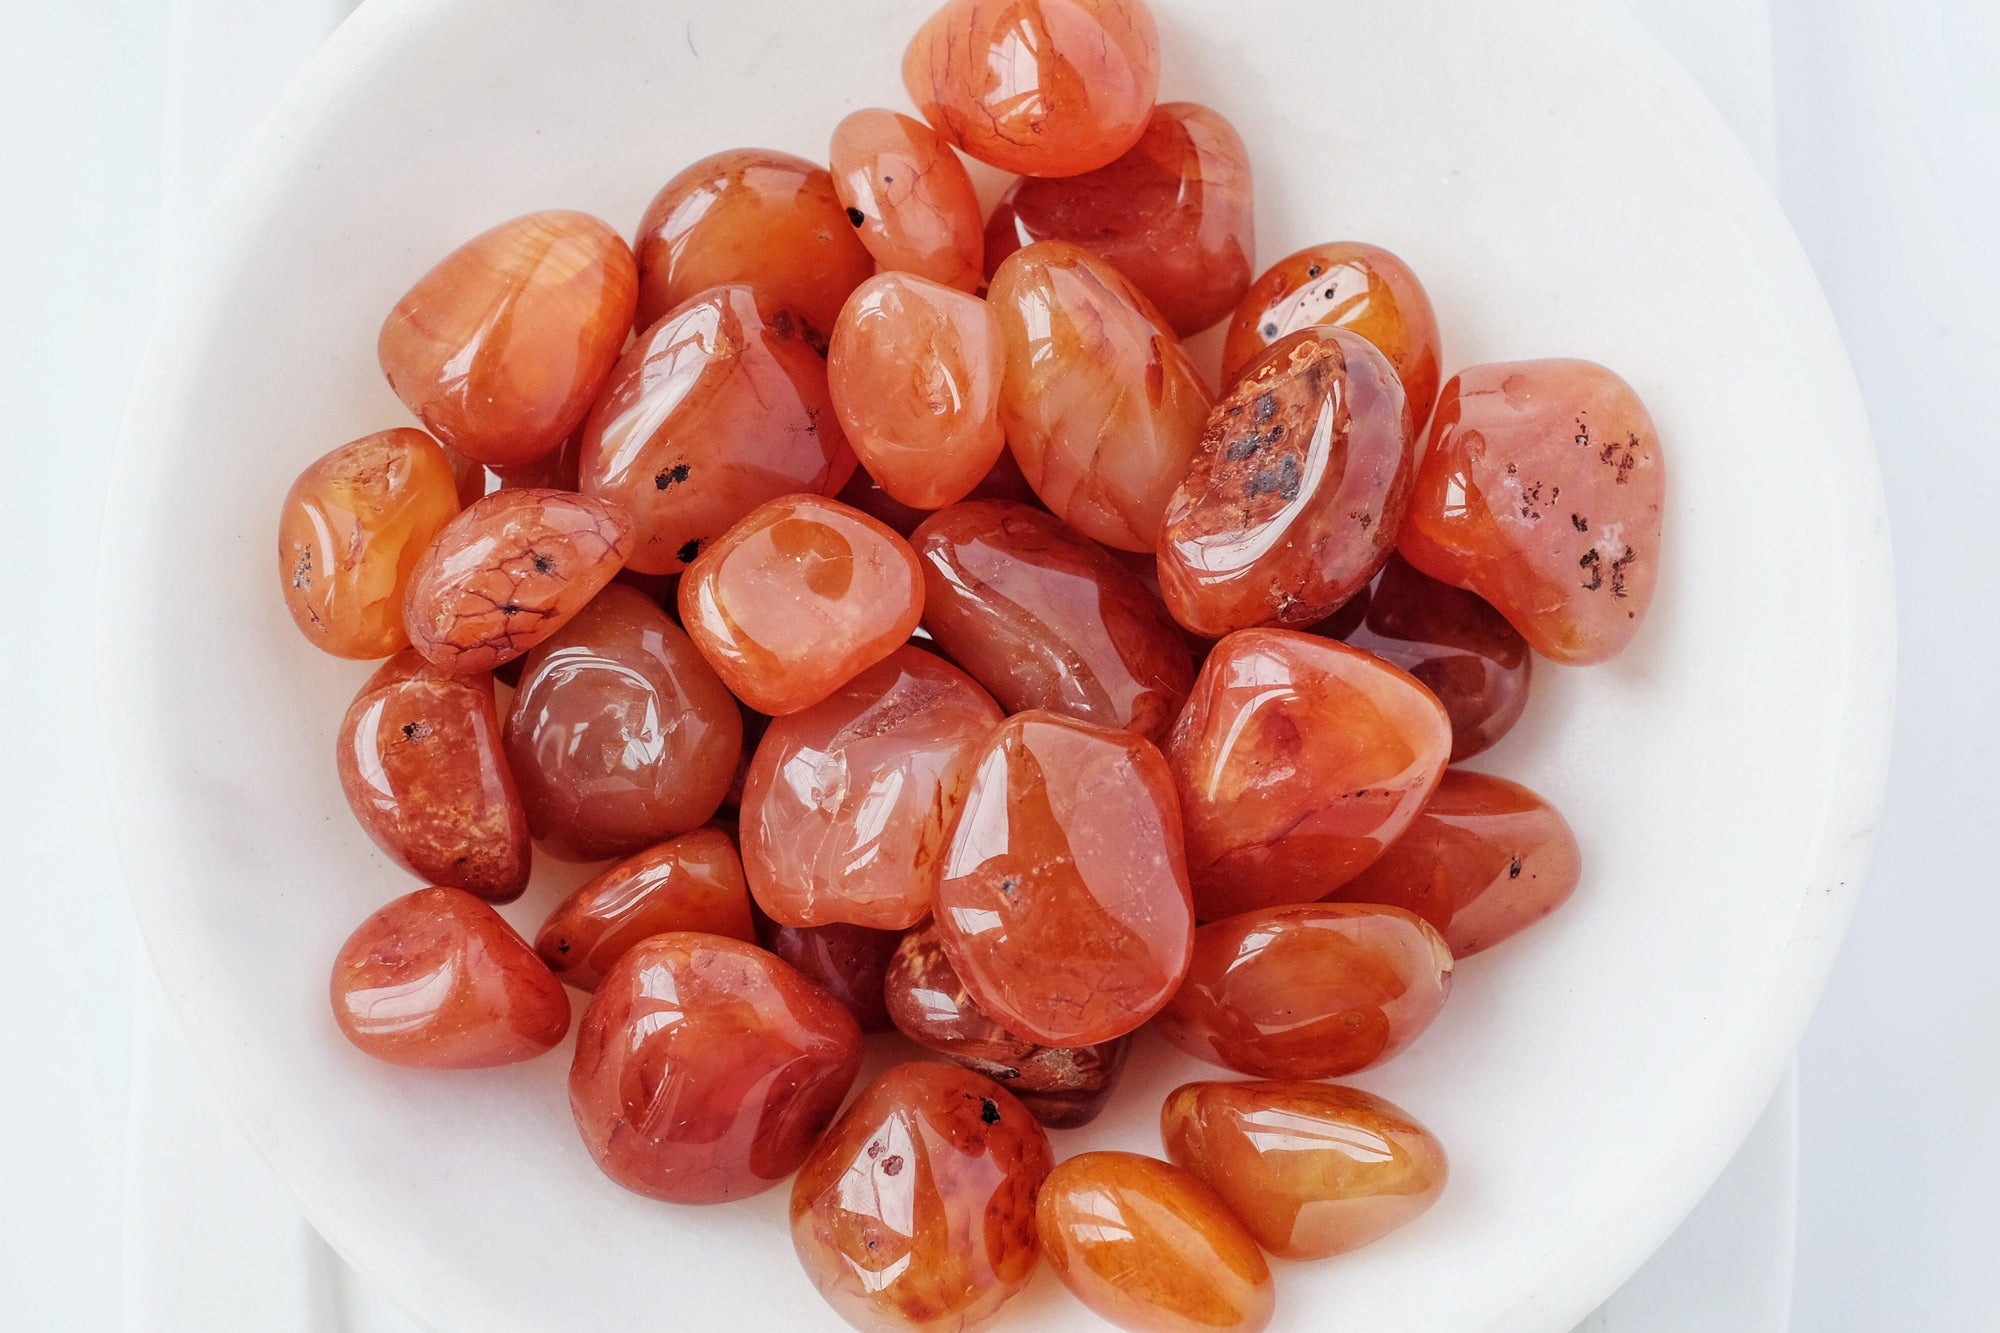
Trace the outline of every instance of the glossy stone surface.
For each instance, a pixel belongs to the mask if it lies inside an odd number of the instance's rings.
[[[829,152],[835,192],[860,240],[883,270],[912,274],[968,292],[978,289],[982,279],[983,235],[979,200],[965,167],[937,131],[922,122],[888,110],[871,108],[850,113],[835,127]]]
[[[986,1078],[953,1065],[919,1062],[894,1066],[865,1088],[807,1159],[792,1187],[790,1214],[795,1252],[819,1291],[847,1322],[863,1331],[953,1333],[989,1317],[1028,1282],[1039,1256],[1034,1217],[1036,1192],[1053,1165],[1053,1152],[1042,1128],[1012,1096]]]
[[[1288,336],[1244,372],[1213,410],[1187,472],[1169,502],[1159,547],[1159,574],[1165,603],[1181,625],[1210,638],[1264,623],[1301,627],[1319,622],[1368,583],[1392,551],[1408,505],[1416,463],[1415,442],[1405,429],[1403,391],[1387,361],[1368,343],[1346,330],[1314,328]]]
[[[1362,652],[1312,635],[1283,630],[1247,630],[1223,639],[1209,656],[1166,746],[1185,818],[1187,856],[1201,919],[1212,920],[1262,906],[1320,899],[1359,873],[1409,826],[1439,781],[1451,747],[1450,723],[1438,701],[1409,676]]]
[[[485,465],[523,464],[557,447],[583,419],[618,355],[629,330],[638,286],[633,254],[613,229],[593,216],[552,210],[526,215],[492,228],[451,253],[403,296],[382,327],[378,341],[379,361],[395,393],[440,441]]]
[[[936,924],[927,923],[903,936],[888,966],[883,985],[887,1014],[896,1027],[912,1040],[998,1082],[1016,1096],[1042,1124],[1054,1128],[1078,1127],[1095,1119],[1115,1088],[1130,1046],[1128,1036],[1088,1046],[1056,1048],[1040,1046],[1011,1034],[994,1021],[969,994],[944,950]]]
[[[1089,1152],[1065,1160],[1044,1181],[1035,1211],[1041,1245],[1058,1277],[1088,1308],[1119,1328],[1147,1333],[1196,1333],[1200,1330],[1261,1330],[1270,1322],[1276,1301],[1268,1265],[1254,1239],[1211,1186],[1175,1165],[1129,1152]]]
[[[819,702],[863,670],[887,657],[915,631],[922,612],[923,577],[908,543],[883,524],[835,500],[813,495],[790,495],[760,505],[701,555],[682,578],[679,593],[681,619],[693,641],[738,698],[758,711],[775,716],[793,713]]]
[[[280,516],[277,568],[287,607],[302,633],[316,646],[339,657],[366,659],[385,657],[409,644],[403,617],[404,595],[411,572],[430,543],[459,511],[458,482],[446,453],[422,431],[405,428],[372,434],[339,447],[307,466],[288,491]]]
[[[757,942],[829,993],[853,1014],[864,1032],[888,1032],[893,1026],[886,1008],[884,988],[885,973],[902,937],[898,933],[839,923],[809,927],[782,926],[759,911],[756,915]]]
[[[1264,272],[1243,296],[1230,323],[1223,353],[1223,380],[1232,380],[1271,344],[1301,329],[1318,326],[1343,327],[1363,337],[1385,355],[1403,383],[1410,435],[1419,436],[1436,400],[1441,372],[1440,331],[1428,294],[1410,267],[1392,252],[1364,243],[1346,242],[1313,246],[1286,257]]]
[[[618,505],[568,492],[514,489],[488,495],[447,524],[417,562],[406,587],[403,616],[412,645],[431,662],[453,672],[489,671],[526,653],[561,628],[617,574],[634,542],[630,517]]]
[[[1392,1102],[1357,1089],[1310,1082],[1200,1082],[1183,1085],[1168,1095],[1162,1113],[1162,1136],[1169,1159],[1202,1179],[1217,1192],[1263,1248],[1284,1259],[1310,1260],[1348,1252],[1380,1238],[1427,1210],[1443,1192],[1448,1172],[1445,1150],[1434,1135]]]
[[[1191,336],[1229,315],[1250,286],[1253,274],[1254,234],[1251,168],[1246,148],[1232,125],[1218,112],[1193,102],[1157,105],[1139,142],[1114,162],[1086,174],[1058,179],[1021,177],[1003,194],[986,226],[985,260],[989,274],[1018,247],[1045,240],[1071,241],[1107,261],[1148,296],[1180,336]]]
[[[1456,957],[1464,958],[1524,930],[1565,903],[1578,885],[1581,867],[1579,848],[1565,819],[1549,803],[1522,785],[1490,775],[1449,769],[1421,814],[1379,860],[1332,896],[1337,901],[1387,903],[1421,915],[1441,933]]]
[[[702,291],[726,284],[750,284],[776,308],[792,309],[824,339],[848,295],[876,266],[846,215],[827,170],[805,159],[772,150],[749,148],[719,152],[689,165],[665,184],[647,208],[637,231],[638,292],[636,328],[642,330]]]
[[[670,931],[694,931],[756,942],[749,897],[736,847],[726,833],[703,827],[620,861],[578,888],[552,910],[537,935],[535,949],[559,980],[583,990],[593,991],[618,958],[642,940]]]
[[[1025,247],[998,266],[987,297],[1001,324],[1007,360],[1000,401],[1002,425],[1023,474],[1051,511],[1097,542],[1129,550],[1153,550],[1170,497],[1182,477],[1207,421],[1213,394],[1162,317],[1136,288],[1105,262],[1067,242],[1051,241]]]
[[[974,751],[1004,716],[1000,708],[969,676],[932,653],[901,645],[816,705],[772,721],[748,770],[740,817],[745,862],[752,891],[763,911],[789,926],[816,926],[841,922],[883,930],[906,930],[931,912],[939,851],[971,777]]]
[[[1377,1064],[1400,1052],[1434,1020],[1449,990],[1454,958],[1441,936],[1421,918],[1399,908],[1375,905],[1312,903],[1269,908],[1206,924],[1199,930],[1186,983],[1155,1021],[1155,1031],[1193,1056],[1263,1079],[1318,1079],[1342,1075]]]
[[[431,1068],[481,1068],[516,1063],[555,1047],[569,1028],[570,1007],[566,992],[523,939],[485,902],[459,889],[432,886],[398,898],[371,915],[344,943],[334,962],[329,992],[335,1020],[348,1040],[367,1054],[393,1064]]]
[[[1187,970],[1194,925],[1172,776],[1153,744],[1127,733],[1037,711],[1014,715],[988,736],[975,757],[974,776],[948,838],[940,868],[935,915],[946,952],[978,1005],[1011,1032],[1045,1046],[1082,1046],[1108,1041],[1136,1028],[1168,1001]]]
[[[742,718],[735,700],[678,626],[657,605],[636,590],[616,585],[606,589],[569,626],[530,655],[506,718],[504,744],[535,834],[550,852],[569,859],[594,860],[627,856],[703,825],[716,812],[735,772],[741,746]]]
[[[1653,422],[1630,385],[1602,366],[1574,359],[1477,365],[1452,378],[1441,397],[1399,545],[1404,556],[1427,575],[1477,593],[1502,613],[1539,653],[1573,666],[1602,662],[1618,654],[1636,634],[1652,598],[1661,556],[1664,465]]]
[[[853,473],[854,460],[831,409],[824,364],[795,315],[742,285],[704,291],[646,331],[623,356],[586,423],[579,462],[582,490],[628,506],[638,526],[631,567],[648,574],[683,570],[701,549],[761,503],[796,492],[836,493]]]
[[[338,732],[336,755],[342,789],[358,821],[386,854],[427,883],[465,890],[490,901],[507,902],[523,892],[532,869],[528,820],[502,749],[493,678],[486,673],[452,674],[432,666],[408,649],[378,668],[349,705]]]
[[[858,288],[835,325],[828,361],[829,390],[844,433],[862,465],[896,502],[918,509],[934,509],[967,496],[993,468],[1006,444],[998,416],[1004,357],[999,322],[983,300],[909,274],[883,272]]]
[[[1193,683],[1193,664],[1186,643],[1156,598],[1111,554],[1039,510],[1001,501],[954,505],[928,518],[912,537],[925,578],[925,627],[949,655],[983,684],[1007,711],[1041,709],[1159,739],[1171,724]]]

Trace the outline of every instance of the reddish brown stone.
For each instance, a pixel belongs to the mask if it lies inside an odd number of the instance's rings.
[[[633,946],[654,935],[675,931],[694,931],[756,942],[750,901],[737,851],[727,833],[703,827],[620,861],[581,886],[552,911],[537,934],[536,950],[560,981],[587,991],[594,990],[610,967]]]
[[[890,1031],[893,1027],[886,1009],[884,991],[885,972],[901,938],[899,933],[839,923],[807,927],[781,925],[759,911],[755,912],[757,942],[827,991],[853,1014],[864,1032]]]

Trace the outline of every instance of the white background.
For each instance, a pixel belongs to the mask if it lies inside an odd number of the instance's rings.
[[[1984,947],[2000,935],[2000,805],[1993,788],[2000,526],[1991,514],[2000,446],[1992,398],[2000,336],[2000,5],[1993,0],[1771,0],[1780,192],[1840,318],[1873,417],[1895,524],[1903,652],[1896,755],[1875,870],[1833,981],[1801,1054],[1801,1161],[1794,1327],[1809,1333],[2000,1328],[2000,1143],[2000,976]],[[90,690],[91,588],[101,481],[160,272],[175,242],[160,220],[187,213],[162,185],[211,178],[219,163],[166,163],[168,94],[170,6],[162,0],[0,0],[0,459],[0,563],[7,590],[0,648],[7,748],[0,769],[13,933],[0,1012],[8,1075],[0,1094],[0,1326],[58,1333],[120,1326],[120,1226],[135,1013],[147,982],[103,822]],[[229,21],[294,37],[330,0],[242,0]],[[1644,0],[1698,23],[1704,10],[1759,0]],[[252,106],[264,100],[253,73],[239,95]],[[1743,60],[1740,45],[1690,59]]]

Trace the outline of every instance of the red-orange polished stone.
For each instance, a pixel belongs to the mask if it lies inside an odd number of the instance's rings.
[[[736,848],[726,833],[703,827],[622,860],[579,887],[552,910],[537,935],[535,949],[559,980],[583,990],[594,990],[616,960],[640,941],[670,931],[694,931],[756,942],[748,892]]]
[[[758,911],[755,915],[757,942],[829,993],[853,1014],[864,1032],[886,1032],[893,1028],[886,1009],[884,991],[885,972],[902,936],[898,933],[839,923],[808,927],[784,926]]]
[[[860,240],[884,270],[913,274],[967,292],[977,289],[982,281],[982,226],[979,202],[968,172],[942,137],[927,124],[888,110],[871,108],[850,113],[835,127],[829,153],[835,192]]]

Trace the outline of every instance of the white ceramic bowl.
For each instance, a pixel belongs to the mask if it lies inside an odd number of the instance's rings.
[[[1443,323],[1446,369],[1489,359],[1580,354],[1618,368],[1651,406],[1670,462],[1666,552],[1653,615],[1631,652],[1601,669],[1539,668],[1527,718],[1477,765],[1525,780],[1564,809],[1581,839],[1587,876],[1572,904],[1527,935],[1463,965],[1443,1017],[1409,1054],[1356,1080],[1410,1108],[1449,1145],[1453,1180],[1434,1211],[1371,1249],[1317,1265],[1279,1265],[1279,1328],[1394,1333],[1565,1329],[1617,1286],[1702,1195],[1762,1106],[1818,992],[1863,870],[1884,770],[1894,644],[1885,517],[1862,412],[1829,315],[1775,204],[1720,119],[1621,8],[1589,0],[1159,1],[1167,95],[1208,101],[1234,119],[1254,153],[1261,258],[1321,239],[1369,238],[1403,253],[1429,285]],[[623,1192],[596,1172],[569,1121],[564,1051],[506,1071],[430,1075],[372,1064],[338,1037],[324,995],[330,957],[359,919],[413,883],[376,853],[344,807],[331,756],[337,720],[366,668],[318,655],[290,626],[271,569],[276,510],[294,473],[334,443],[408,420],[375,367],[374,333],[397,294],[447,249],[499,219],[538,207],[583,207],[630,229],[656,186],[699,154],[752,143],[822,157],[833,122],[857,105],[902,103],[898,54],[930,0],[370,0],[317,59],[233,182],[157,328],[127,425],[106,529],[99,670],[117,832],[151,949],[196,1046],[255,1140],[335,1247],[439,1330],[836,1327],[789,1251],[783,1188],[723,1208],[673,1208]],[[1057,1144],[1158,1150],[1156,1112],[1169,1086],[1216,1072],[1144,1038],[1110,1112]],[[1045,1272],[1001,1323],[1020,1330],[1094,1327]],[[529,931],[576,871],[547,868],[509,917]]]

